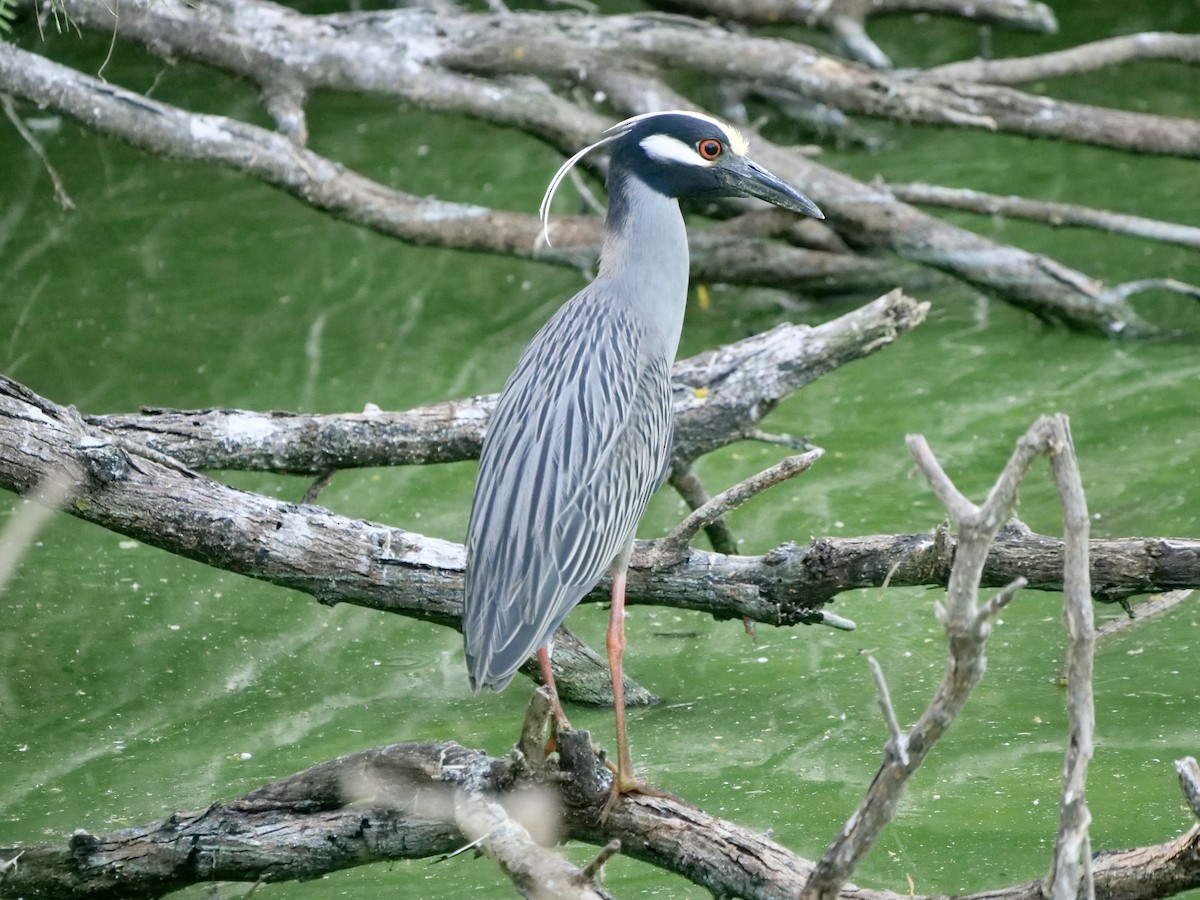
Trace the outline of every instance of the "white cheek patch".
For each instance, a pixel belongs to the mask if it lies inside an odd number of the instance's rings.
[[[640,141],[640,146],[651,158],[663,162],[671,162],[700,167],[711,167],[715,161],[705,159],[691,146],[673,137],[662,134],[653,134]]]

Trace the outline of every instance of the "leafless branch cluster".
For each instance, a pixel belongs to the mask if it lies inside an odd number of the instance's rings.
[[[1161,845],[1091,856],[1085,774],[1093,749],[1088,517],[1066,417],[1043,417],[1027,431],[982,506],[963,498],[919,435],[908,441],[916,463],[945,507],[959,537],[944,602],[934,609],[948,636],[947,674],[916,723],[907,733],[899,727],[880,667],[870,661],[889,735],[880,769],[855,812],[818,863],[807,861],[766,837],[707,814],[680,799],[629,794],[608,807],[610,773],[585,732],[559,731],[555,756],[543,752],[550,711],[547,693],[536,691],[520,739],[509,756],[495,759],[453,743],[397,745],[351,754],[262,787],[236,800],[100,836],[79,830],[65,843],[1,849],[0,897],[147,897],[212,880],[269,881],[304,878],[371,861],[453,855],[477,847],[495,859],[523,897],[609,897],[594,878],[605,859],[620,851],[664,867],[722,896],[761,898],[854,896],[877,900],[892,896],[847,884],[856,866],[893,818],[908,780],[963,709],[986,667],[985,651],[992,619],[1026,582],[1018,576],[982,606],[976,601],[994,542],[1021,481],[1037,456],[1048,456],[1065,517],[1061,577],[1067,634],[1068,734],[1059,830],[1045,882],[991,890],[989,896],[1008,898],[1106,896],[1162,897],[1200,884],[1200,824]],[[101,444],[76,415],[74,445],[89,473],[76,481],[72,492],[91,509],[114,484],[157,481],[156,463],[128,448]],[[6,418],[51,418],[66,430],[71,415],[9,382],[3,395]],[[547,848],[560,840],[582,840],[604,848],[593,864],[581,870]],[[1195,811],[1198,792],[1195,760],[1177,762],[1185,795]],[[67,452],[65,435],[40,435],[36,444]],[[6,478],[12,479],[12,449],[5,449]],[[408,552],[421,552],[410,534]],[[328,514],[325,527],[342,526]],[[178,468],[179,477],[201,478]],[[274,515],[301,514],[277,508]]]
[[[1140,34],[1034,58],[963,63],[925,71],[894,72],[864,29],[869,15],[921,10],[961,15],[1010,27],[1054,30],[1053,13],[1043,4],[1010,0],[977,3],[751,2],[676,0],[670,9],[722,20],[658,14],[613,16],[499,11],[487,14],[423,8],[308,16],[263,0],[208,0],[200,5],[167,1],[115,9],[89,0],[62,0],[60,7],[76,25],[145,44],[155,54],[196,59],[257,84],[277,132],[225,117],[198,114],[144,97],[6,43],[0,46],[0,91],[77,119],[94,130],[150,152],[230,168],[288,192],[314,207],[409,242],[528,257],[565,265],[589,265],[599,250],[599,225],[595,216],[566,219],[556,225],[555,248],[538,245],[539,223],[529,214],[447,202],[386,187],[308,149],[305,99],[318,90],[355,91],[395,98],[419,107],[516,127],[570,152],[585,144],[617,117],[657,108],[695,105],[665,84],[666,73],[697,70],[730,86],[731,98],[753,93],[772,102],[782,117],[811,105],[850,115],[945,127],[974,128],[1118,148],[1125,151],[1194,157],[1200,144],[1200,121],[1074,104],[1022,92],[1012,85],[1143,59],[1168,59],[1189,65],[1200,56],[1195,35]],[[1111,335],[1153,332],[1126,301],[1131,293],[1145,289],[1195,290],[1175,281],[1150,279],[1112,287],[1046,257],[992,241],[919,212],[909,202],[947,203],[947,194],[865,184],[822,166],[807,156],[754,135],[757,159],[803,186],[830,215],[827,223],[780,224],[781,218],[745,211],[725,227],[700,230],[692,239],[694,278],[773,286],[809,295],[863,293],[915,283],[928,268],[965,280],[1049,321]],[[1191,226],[1141,221],[1100,210],[1073,210],[971,199],[972,206],[1094,227],[1116,227],[1149,239],[1194,241]],[[729,26],[783,20],[829,29],[862,63],[848,62],[792,40],[757,37]],[[707,211],[732,216],[737,206]],[[723,112],[737,119],[739,101]]]
[[[706,503],[665,539],[639,543],[629,584],[630,602],[672,605],[777,625],[812,623],[854,627],[824,607],[842,590],[869,585],[934,584],[947,586],[947,601],[937,609],[951,648],[947,672],[928,709],[907,733],[897,723],[881,669],[871,661],[890,740],[862,806],[817,864],[677,800],[628,797],[603,818],[608,776],[585,735],[560,734],[557,761],[543,756],[544,709],[525,730],[518,753],[499,761],[454,745],[404,745],[339,759],[227,804],[99,837],[78,832],[67,845],[1,849],[9,864],[0,880],[0,896],[154,896],[198,881],[301,878],[372,860],[447,854],[465,842],[492,855],[526,896],[607,896],[592,877],[541,846],[556,839],[578,839],[636,855],[726,895],[755,897],[871,895],[845,882],[894,814],[905,784],[958,714],[983,673],[989,622],[1022,585],[1064,592],[1069,640],[1066,668],[1070,717],[1060,834],[1044,894],[1065,897],[1089,883],[1122,884],[1154,874],[1138,896],[1159,897],[1200,883],[1195,851],[1200,828],[1161,846],[1091,859],[1084,782],[1091,753],[1091,595],[1120,599],[1140,592],[1200,585],[1200,543],[1165,539],[1088,540],[1088,521],[1065,418],[1040,419],[1023,439],[983,505],[962,498],[920,437],[909,440],[914,457],[948,511],[950,525],[925,534],[815,541],[807,547],[784,545],[756,558],[690,548],[690,539],[716,516],[817,461],[819,450],[793,456]],[[303,421],[228,410],[86,417],[7,379],[0,381],[0,485],[174,553],[308,593],[323,602],[351,602],[456,627],[460,612],[462,547],[409,532],[229,488],[198,473],[190,464],[316,472],[384,461],[390,444],[417,462],[474,454],[491,406],[483,397],[405,414],[370,413]],[[925,308],[897,292],[816,329],[787,326],[676,364],[681,466],[708,449],[755,433],[762,414],[818,373],[885,347],[923,319]],[[1064,539],[1036,535],[1005,519],[1023,475],[1038,455],[1048,455],[1064,508]],[[564,631],[554,658],[562,693],[584,703],[609,701],[606,670],[595,654]],[[1014,897],[1040,895],[1040,884],[999,890]],[[988,584],[1002,589],[982,607],[974,598]],[[636,703],[654,700],[643,688],[626,686]],[[16,530],[26,534],[37,523],[18,518]],[[559,823],[551,833],[532,827],[548,821]],[[231,852],[249,840],[255,852]]]

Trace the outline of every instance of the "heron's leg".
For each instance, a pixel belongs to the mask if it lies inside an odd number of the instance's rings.
[[[613,574],[610,619],[606,640],[606,646],[610,669],[612,684],[618,752],[617,765],[612,788],[614,797],[619,794],[638,790],[641,785],[640,779],[634,776],[626,728],[626,711],[623,692],[623,654],[626,644],[624,629],[624,616],[626,573],[626,565],[622,559],[619,569]]]
[[[551,666],[551,644],[547,643],[538,649],[537,656],[544,684],[550,689],[552,697],[552,709],[553,721],[549,737],[544,747],[544,753],[548,755],[557,749],[557,734],[559,729],[570,729],[571,727],[562,708]]]
[[[615,562],[612,571],[611,612],[606,644],[611,673],[618,748],[617,765],[609,798],[602,813],[603,821],[621,794],[636,793],[654,796],[671,796],[666,793],[650,786],[645,779],[634,775],[626,728],[626,712],[623,690],[623,654],[626,644],[624,628],[625,591],[627,568],[633,545],[632,540]]]

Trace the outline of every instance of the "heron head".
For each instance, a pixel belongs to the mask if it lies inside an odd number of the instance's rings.
[[[611,178],[613,172],[637,178],[664,195],[678,199],[700,199],[746,196],[755,197],[792,211],[822,219],[824,215],[812,201],[789,184],[747,157],[748,141],[736,128],[708,115],[687,111],[668,111],[634,116],[609,128],[601,139],[577,152],[562,165],[549,184],[540,208],[544,229],[548,228],[549,207],[557,188],[573,166],[592,150],[608,145],[612,147]]]
[[[824,215],[810,199],[748,157],[749,143],[736,128],[704,114],[676,111],[635,116],[609,130],[618,134],[614,144],[612,165],[621,167],[663,194],[680,199],[699,199],[744,196],[756,197],[791,211],[820,218]]]

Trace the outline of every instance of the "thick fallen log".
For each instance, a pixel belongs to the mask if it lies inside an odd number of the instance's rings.
[[[101,834],[80,830],[66,840],[0,848],[0,898],[38,897],[62,900],[138,900],[213,881],[274,882],[313,878],[345,868],[380,862],[450,856],[470,844],[454,820],[460,771],[480,772],[476,797],[502,804],[511,820],[548,844],[572,839],[602,846],[616,839],[627,854],[674,872],[720,895],[769,900],[794,900],[815,866],[762,833],[710,815],[678,798],[626,795],[601,822],[609,775],[597,760],[586,732],[564,732],[560,759],[537,772],[518,752],[499,758],[449,742],[400,744],[349,754],[262,787],[238,799],[172,815],[139,826]],[[1097,898],[1152,900],[1200,886],[1200,825],[1155,846],[1097,853],[1092,860]],[[975,900],[1040,900],[1040,880],[966,896]],[[838,894],[846,900],[933,900],[846,884]]]

